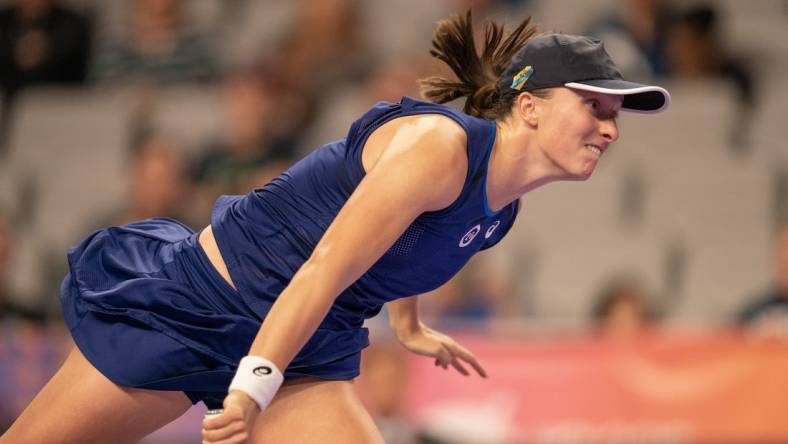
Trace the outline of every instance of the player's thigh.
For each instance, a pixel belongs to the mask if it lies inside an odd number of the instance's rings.
[[[184,393],[131,389],[118,386],[109,380],[89,363],[78,349],[74,348],[60,369],[37,395],[11,427],[0,439],[0,444],[18,444],[37,443],[60,444],[115,443],[134,442],[180,416],[192,405]]]
[[[351,381],[312,381],[283,385],[269,407],[256,421],[253,436],[253,444],[294,442],[307,444],[332,442],[352,444],[385,443],[369,414],[360,402]]]

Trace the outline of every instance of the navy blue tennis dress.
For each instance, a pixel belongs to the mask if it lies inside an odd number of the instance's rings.
[[[387,301],[433,290],[449,280],[477,252],[495,245],[511,227],[518,211],[517,201],[494,213],[488,207],[485,187],[488,160],[496,133],[495,122],[471,117],[442,105],[405,98],[399,103],[380,102],[353,123],[346,138],[322,146],[268,184],[245,195],[220,197],[212,212],[211,227],[237,291],[219,275],[197,242],[198,234],[172,219],[156,218],[97,231],[68,252],[70,270],[61,287],[64,316],[79,349],[96,368],[119,386],[184,391],[194,403],[202,400],[211,407],[220,405],[240,359],[246,355],[266,314],[298,269],[309,257],[320,238],[365,174],[360,155],[368,135],[387,121],[404,115],[441,114],[453,119],[467,131],[468,173],[460,196],[446,209],[421,214],[392,246],[364,275],[339,295],[322,324],[285,370],[286,379],[309,376],[330,380],[352,379],[359,374],[360,351],[368,345],[368,331],[362,326],[365,319],[375,316]]]

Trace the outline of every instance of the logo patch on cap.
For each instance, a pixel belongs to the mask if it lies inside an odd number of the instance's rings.
[[[534,71],[531,65],[528,65],[515,75],[512,82],[511,88],[520,91]]]

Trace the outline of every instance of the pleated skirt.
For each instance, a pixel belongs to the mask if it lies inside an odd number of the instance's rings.
[[[252,310],[243,297],[219,275],[198,243],[198,234],[179,222],[171,219],[155,218],[97,231],[68,251],[69,273],[61,284],[61,299],[65,320],[80,351],[101,373],[120,386],[150,389],[184,391],[194,403],[202,400],[211,408],[219,406],[241,358],[247,354],[270,305]],[[335,329],[322,325],[285,370],[285,379],[310,376],[328,380],[351,380],[359,374],[360,351],[368,345],[366,329]],[[275,301],[276,295],[264,299]]]

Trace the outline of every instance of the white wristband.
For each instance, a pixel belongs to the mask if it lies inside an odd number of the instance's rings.
[[[262,412],[265,410],[282,384],[284,379],[283,375],[273,362],[258,356],[245,356],[241,361],[228,390],[238,390],[242,391],[252,398],[257,404]]]

